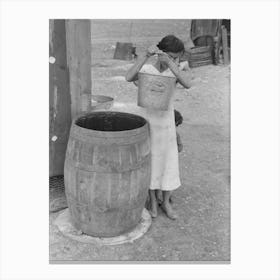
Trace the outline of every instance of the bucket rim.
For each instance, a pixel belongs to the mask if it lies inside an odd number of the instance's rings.
[[[163,78],[161,77],[173,79],[176,81],[176,77],[167,76],[161,75],[152,74],[148,73],[142,73],[140,72],[137,74],[141,76],[142,75],[154,76],[159,77]]]

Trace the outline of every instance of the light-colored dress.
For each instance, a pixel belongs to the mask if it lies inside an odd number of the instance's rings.
[[[152,190],[159,189],[165,191],[171,191],[177,189],[181,184],[179,174],[178,151],[176,137],[176,131],[173,102],[174,91],[170,100],[169,108],[167,111],[163,111],[148,109],[145,110],[145,116],[150,125],[151,147],[152,164],[151,181],[150,189]],[[153,65],[145,64],[140,71],[140,73],[157,74],[167,76],[174,76],[170,69],[160,73]]]

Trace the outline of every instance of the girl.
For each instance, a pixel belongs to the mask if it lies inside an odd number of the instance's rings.
[[[170,199],[171,191],[175,190],[181,185],[179,176],[178,155],[176,136],[176,130],[174,120],[173,98],[170,98],[169,110],[165,111],[146,109],[146,117],[150,126],[152,163],[151,182],[149,193],[151,206],[150,212],[152,217],[157,217],[157,204],[156,190],[161,190],[163,195],[163,200],[161,207],[168,217],[175,220],[177,216],[170,203]],[[152,46],[147,49],[146,53],[143,57],[139,57],[135,63],[128,71],[126,75],[126,80],[137,84],[138,76],[138,72],[150,73],[153,74],[156,72],[160,75],[166,75],[176,77],[177,81],[185,88],[190,88],[191,84],[191,77],[187,63],[180,64],[180,58],[184,52],[184,45],[181,40],[172,35],[168,35],[161,40],[157,46]],[[156,54],[158,55],[158,59],[154,65],[149,65],[145,64],[149,58]],[[172,93],[172,97],[174,96],[174,91]]]

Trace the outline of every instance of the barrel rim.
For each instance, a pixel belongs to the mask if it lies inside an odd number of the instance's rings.
[[[89,136],[96,137],[105,138],[103,137],[110,138],[122,138],[130,136],[135,136],[141,134],[142,134],[146,131],[147,131],[149,125],[147,120],[143,117],[139,115],[130,113],[114,111],[99,111],[97,112],[91,112],[79,115],[74,120],[73,118],[72,125],[71,130],[72,130],[76,133],[80,134],[85,134]],[[117,131],[103,131],[90,129],[82,127],[77,125],[76,122],[79,118],[89,115],[100,113],[118,113],[130,115],[134,115],[144,120],[145,124],[141,127],[129,130]]]

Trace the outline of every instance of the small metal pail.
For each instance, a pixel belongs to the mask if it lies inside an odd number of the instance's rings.
[[[170,101],[171,98],[175,89],[176,81],[175,77],[156,75],[144,73],[138,73],[138,77],[139,81],[138,86],[138,106],[158,110],[164,111],[168,110]]]

